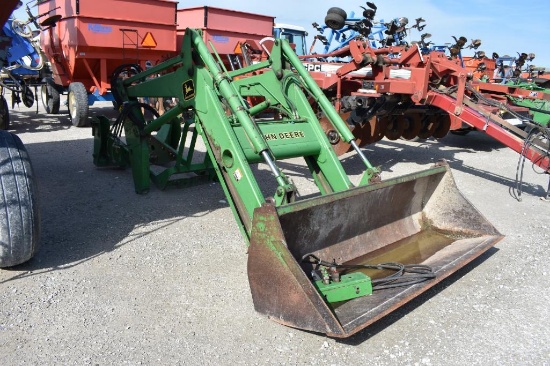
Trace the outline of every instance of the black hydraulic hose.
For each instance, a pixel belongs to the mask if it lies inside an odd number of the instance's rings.
[[[405,264],[393,262],[382,263],[374,265],[368,264],[359,265],[341,264],[334,262],[329,262],[322,260],[314,254],[309,253],[302,257],[302,262],[307,262],[321,266],[345,269],[354,269],[359,270],[363,269],[386,270],[391,270],[395,272],[390,275],[379,279],[371,280],[373,291],[398,287],[408,286],[422,282],[437,277],[430,266],[418,264]]]

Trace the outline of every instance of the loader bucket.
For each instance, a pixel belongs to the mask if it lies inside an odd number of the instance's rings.
[[[282,324],[339,338],[348,337],[403,305],[461,268],[504,238],[459,192],[449,169],[444,165],[377,184],[359,187],[278,207],[267,203],[255,209],[249,249],[248,274],[255,310]],[[422,264],[430,266],[435,274],[435,278],[409,286],[381,290],[337,304],[327,302],[314,285],[311,276],[311,263],[304,263],[302,258],[310,253],[330,261],[341,263],[368,263],[394,262]]]

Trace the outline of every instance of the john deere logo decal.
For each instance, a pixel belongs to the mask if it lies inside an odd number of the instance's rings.
[[[183,90],[183,95],[184,101],[187,101],[194,98],[195,96],[195,89],[194,84],[192,79],[185,81],[182,86]]]

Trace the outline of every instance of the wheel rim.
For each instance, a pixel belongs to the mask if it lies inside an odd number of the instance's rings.
[[[72,119],[76,118],[78,109],[77,108],[77,102],[75,94],[71,92],[68,96],[68,101],[69,113]]]
[[[28,24],[26,24],[17,19],[14,19],[12,23],[12,28],[14,32],[23,37],[27,38],[31,36],[32,36],[32,31]]]
[[[41,89],[41,99],[44,107],[47,109],[48,103],[51,97],[48,92],[48,90],[47,86],[43,85]]]

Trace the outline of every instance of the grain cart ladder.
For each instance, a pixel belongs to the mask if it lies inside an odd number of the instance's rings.
[[[424,171],[381,182],[378,173],[354,142],[352,134],[300,62],[288,43],[277,40],[267,61],[229,72],[223,69],[221,60],[210,53],[198,30],[187,29],[180,55],[145,71],[133,74],[137,67],[118,70],[113,76],[114,94],[122,106],[120,117],[113,125],[103,116],[94,121],[94,163],[99,166],[131,166],[136,192],[148,191],[150,178],[162,187],[177,181],[181,184],[194,184],[198,180],[216,176],[222,187],[248,245],[248,274],[255,310],[282,324],[338,337],[348,337],[417,296],[465,265],[497,243],[503,237],[458,191],[446,163]],[[365,167],[360,183],[354,186],[334,152],[310,104],[313,98],[343,138],[354,147]],[[298,199],[294,182],[277,166],[280,160],[302,156],[320,193],[312,198]],[[137,101],[141,97],[179,98],[177,105],[156,119],[146,119],[147,107]],[[273,197],[265,198],[250,164],[266,163],[277,184]],[[203,161],[192,163],[196,139],[200,136],[206,146],[207,156]],[[165,166],[161,173],[151,168],[153,164]]]

